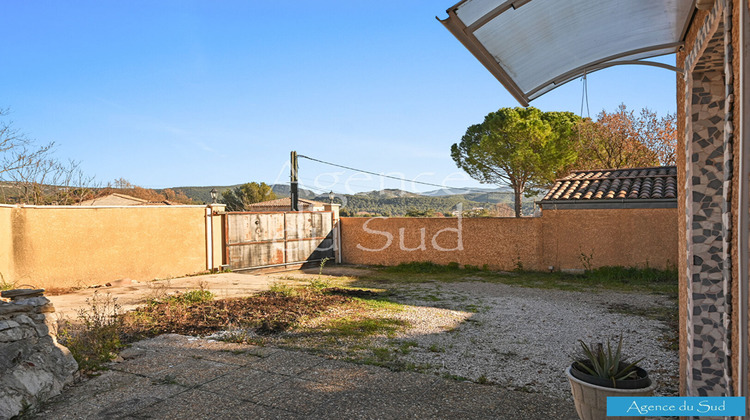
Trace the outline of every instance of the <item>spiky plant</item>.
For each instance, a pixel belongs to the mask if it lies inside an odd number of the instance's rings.
[[[582,352],[582,357],[574,363],[574,367],[580,371],[599,378],[612,381],[612,386],[617,387],[617,381],[629,379],[637,379],[637,371],[638,365],[644,358],[639,359],[632,363],[628,363],[626,358],[622,354],[622,336],[620,336],[617,346],[613,351],[610,338],[607,340],[606,349],[602,343],[598,343],[590,346],[583,341],[579,340]]]

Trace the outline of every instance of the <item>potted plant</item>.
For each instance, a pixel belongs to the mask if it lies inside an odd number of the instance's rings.
[[[614,351],[609,338],[605,346],[600,343],[589,346],[580,339],[582,353],[566,370],[566,374],[570,383],[577,412],[581,420],[614,419],[618,417],[606,417],[606,407],[607,397],[652,396],[656,385],[648,376],[647,372],[637,365],[644,359],[629,362],[622,354],[622,335]]]

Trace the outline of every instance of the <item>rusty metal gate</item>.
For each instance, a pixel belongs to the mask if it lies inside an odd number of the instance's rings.
[[[334,231],[332,212],[227,212],[226,216],[225,231],[226,260],[232,270],[239,270],[264,267],[300,264],[334,257]]]

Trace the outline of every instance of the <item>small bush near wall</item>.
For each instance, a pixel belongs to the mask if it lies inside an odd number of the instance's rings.
[[[507,271],[494,271],[474,266],[460,266],[456,263],[442,265],[431,262],[410,262],[392,266],[376,266],[374,272],[363,277],[365,281],[400,283],[414,283],[434,281],[454,282],[475,281],[497,282],[527,287],[546,288],[589,292],[593,288],[628,291],[633,290],[676,295],[678,280],[676,268],[665,269],[612,266],[601,267],[582,273],[577,274],[555,271],[549,272],[521,270]]]
[[[654,283],[677,284],[678,280],[678,271],[676,267],[673,267],[662,270],[654,268],[641,268],[614,266],[605,266],[593,270],[585,275],[589,278],[602,282],[618,281],[627,283],[631,282],[638,283]]]
[[[428,261],[423,262],[414,262],[404,263],[394,266],[381,266],[383,271],[387,272],[402,273],[414,272],[415,273],[430,273],[453,272],[461,270],[474,271],[478,271],[479,267],[468,265],[463,268],[456,262],[452,262],[445,265],[436,264],[436,263]]]

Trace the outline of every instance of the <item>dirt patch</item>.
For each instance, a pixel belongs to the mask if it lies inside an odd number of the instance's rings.
[[[189,305],[168,301],[151,303],[126,314],[124,318],[126,336],[136,338],[167,333],[174,333],[188,335],[205,335],[232,328],[251,328],[262,334],[284,331],[295,325],[303,318],[318,315],[332,307],[350,303],[351,299],[345,296],[300,291],[297,295],[289,295],[272,291],[264,292],[250,297],[215,300]]]

